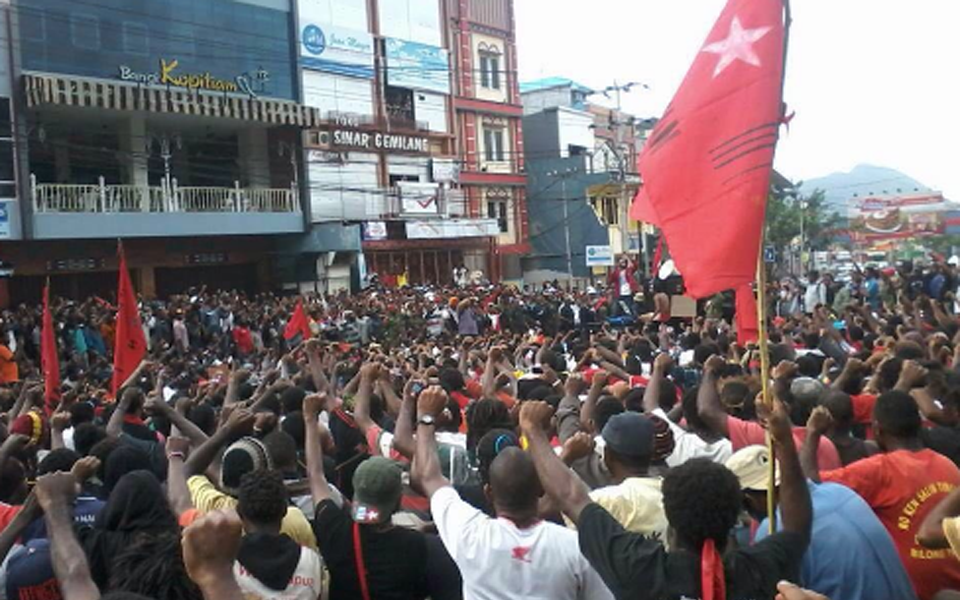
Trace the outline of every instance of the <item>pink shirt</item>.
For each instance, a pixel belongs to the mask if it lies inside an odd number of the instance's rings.
[[[734,452],[751,445],[762,445],[766,443],[765,430],[756,422],[746,421],[730,416],[727,421],[729,437]],[[821,437],[817,452],[820,471],[839,469],[842,465],[837,450],[831,441],[825,437]],[[793,427],[793,435],[795,443],[798,449],[802,447],[806,439],[806,429],[802,427]]]

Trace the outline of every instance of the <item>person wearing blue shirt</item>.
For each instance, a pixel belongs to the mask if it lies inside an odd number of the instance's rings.
[[[889,534],[866,502],[846,486],[830,483],[817,484],[808,481],[813,509],[811,540],[801,566],[801,582],[804,587],[825,595],[832,600],[917,600],[916,593]],[[770,457],[764,446],[751,446],[737,451],[726,464],[740,479],[749,512],[756,519],[762,519],[754,542],[760,541],[769,535],[766,507],[767,471]]]

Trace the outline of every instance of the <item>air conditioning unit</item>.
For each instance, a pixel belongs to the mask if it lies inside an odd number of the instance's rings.
[[[332,147],[332,142],[333,136],[332,132],[326,131],[319,131],[317,137],[317,144],[318,148],[328,150]]]

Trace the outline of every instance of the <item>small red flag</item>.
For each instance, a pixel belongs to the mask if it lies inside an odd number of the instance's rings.
[[[299,300],[293,314],[284,331],[284,339],[289,340],[300,334],[305,340],[310,338],[312,334],[307,317],[304,310],[302,300]]]
[[[756,296],[750,284],[745,284],[735,289],[735,319],[737,334],[737,342],[743,348],[750,342],[756,342],[759,338],[759,326]]]
[[[118,389],[137,368],[146,354],[146,341],[139,314],[137,300],[130,280],[122,244],[118,248],[120,264],[119,269],[118,300],[119,309],[117,314],[112,391],[115,396]]]
[[[696,57],[681,86],[648,141],[638,162],[644,184],[632,206],[631,218],[659,225],[690,295],[701,298],[726,289],[734,289],[755,279],[765,207],[774,152],[782,119],[782,86],[785,26],[782,0],[730,0]]]
[[[61,398],[60,365],[52,316],[49,305],[49,283],[44,287],[41,339],[41,366],[44,378],[45,390],[45,411],[48,416],[54,412]]]

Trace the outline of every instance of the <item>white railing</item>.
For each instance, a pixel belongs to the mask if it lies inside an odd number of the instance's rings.
[[[53,184],[37,182],[36,176],[31,175],[31,186],[34,209],[36,213],[201,213],[224,212],[259,213],[286,213],[299,212],[300,208],[296,188],[241,188],[237,181],[233,187],[203,187],[179,186],[174,178],[168,186],[164,180],[160,186],[147,186],[106,184],[101,176],[99,184]]]

